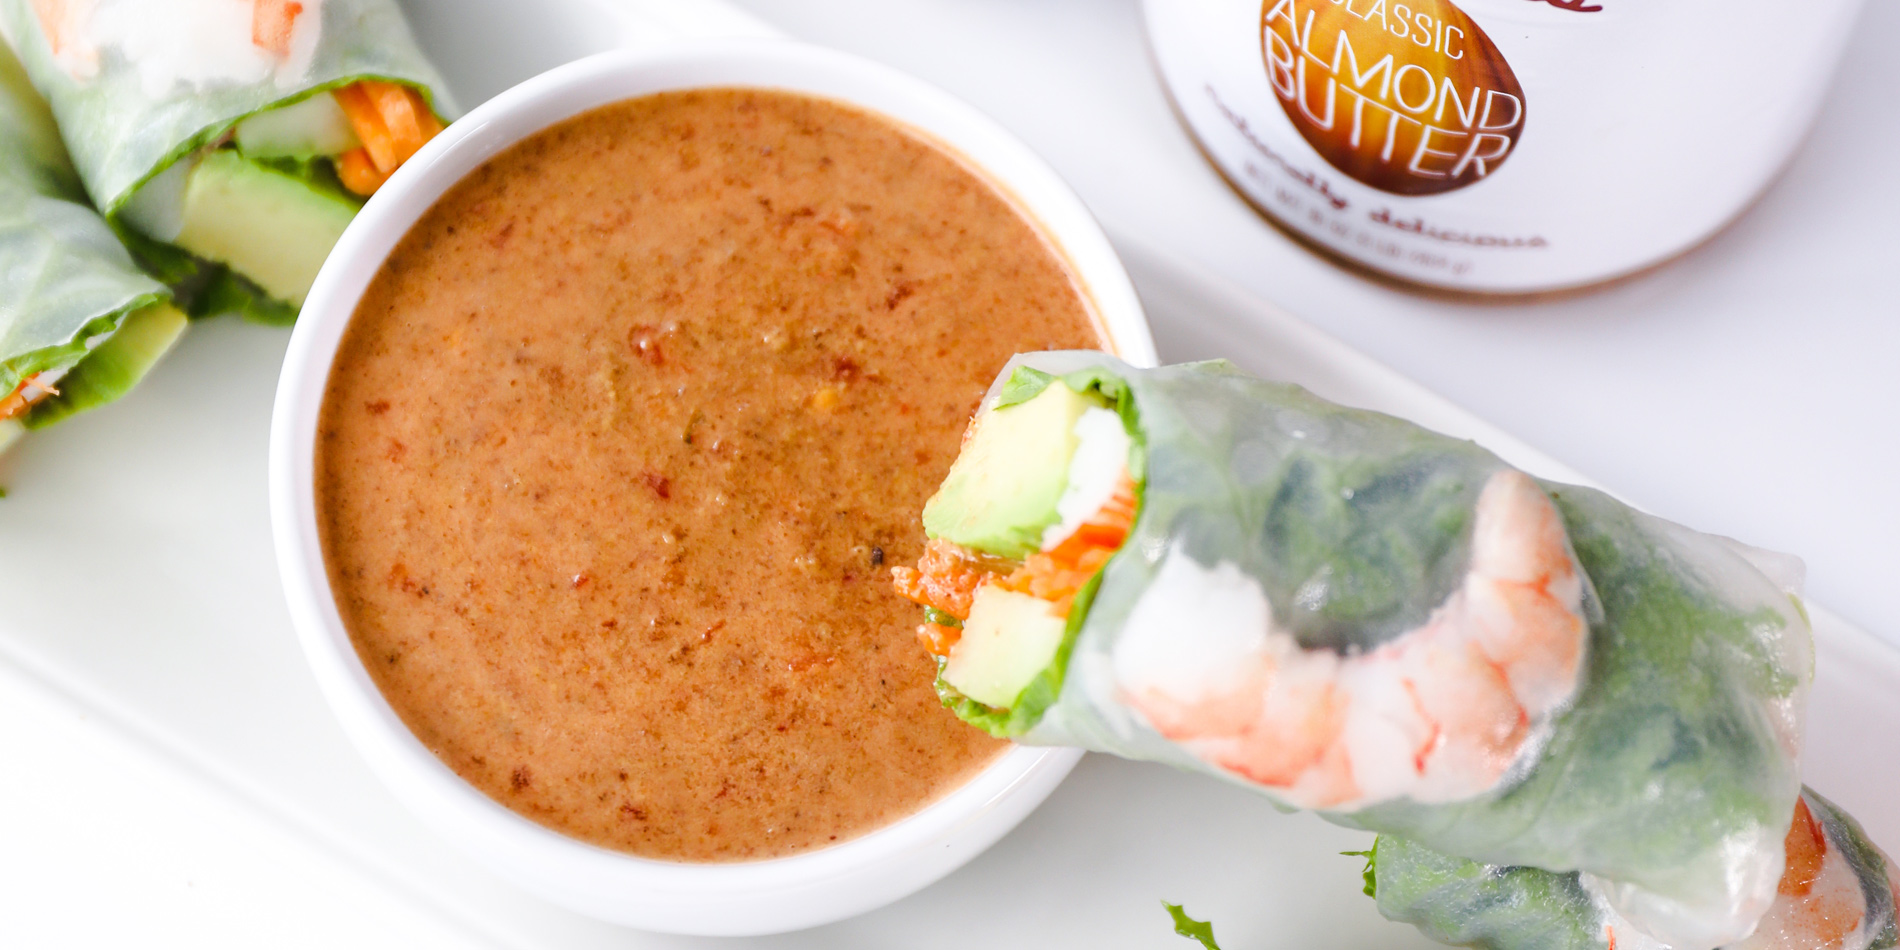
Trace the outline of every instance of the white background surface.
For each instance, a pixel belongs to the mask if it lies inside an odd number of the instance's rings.
[[[1900,1],[1870,0],[1819,119],[1787,171],[1737,223],[1685,259],[1625,284],[1563,300],[1531,305],[1469,305],[1416,296],[1368,282],[1313,256],[1258,219],[1209,169],[1174,118],[1148,61],[1137,0],[738,0],[789,33],[901,66],[958,94],[993,115],[1054,163],[1115,235],[1145,242],[1191,260],[1284,307],[1660,515],[1806,558],[1812,596],[1900,645],[1900,439],[1900,111],[1892,91],[1900,86]],[[1685,37],[1685,56],[1721,56]]]
[[[0,947],[472,947],[623,948],[769,946],[804,948],[1179,947],[1156,903],[1165,896],[1215,920],[1229,950],[1429,947],[1408,928],[1382,922],[1356,890],[1356,868],[1330,852],[1363,845],[1366,836],[1273,812],[1246,792],[1161,769],[1093,757],[1013,836],[946,881],[890,908],[828,928],[752,943],[676,939],[622,930],[567,915],[482,872],[423,829],[375,783],[323,707],[291,635],[270,557],[263,474],[270,399],[285,333],[215,320],[197,328],[133,398],[33,438],[0,467],[0,661]],[[1227,195],[1173,124],[1145,62],[1133,3],[1074,0],[748,0],[788,31],[896,63],[975,101],[1052,159],[1123,241],[1167,359],[1231,354],[1248,366],[1471,436],[1536,469],[1535,454],[1265,309],[1141,249],[1142,242],[1194,260],[1334,331],[1641,503],[1679,519],[1803,553],[1815,567],[1817,598],[1896,638],[1900,605],[1885,599],[1896,509],[1894,429],[1896,243],[1883,221],[1900,219],[1900,183],[1883,171],[1900,137],[1869,84],[1900,79],[1879,48],[1900,24],[1895,0],[1875,0],[1813,145],[1749,218],[1692,259],[1623,288],[1542,307],[1459,307],[1381,290],[1306,256]],[[1890,844],[1900,840],[1892,790],[1900,781],[1900,659],[1825,617],[1807,774]],[[624,40],[585,11],[599,1],[414,0],[419,29],[469,103],[561,58]],[[1843,179],[1855,168],[1873,177],[1857,189]]]

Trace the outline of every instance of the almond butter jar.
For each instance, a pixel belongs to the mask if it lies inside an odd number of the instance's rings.
[[[1761,191],[1804,138],[1863,0],[1300,0],[1144,0],[1154,59],[1180,113],[1210,160],[1241,195],[1290,233],[1323,252],[1413,285],[1478,294],[1523,294],[1580,287],[1628,275],[1688,250],[1735,216]]]

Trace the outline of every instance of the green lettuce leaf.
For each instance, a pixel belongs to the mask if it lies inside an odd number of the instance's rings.
[[[1365,858],[1365,864],[1362,871],[1363,887],[1363,892],[1367,897],[1377,897],[1376,870],[1378,841],[1376,837],[1373,846],[1365,851],[1348,851],[1339,853],[1343,856],[1361,857]]]
[[[961,620],[949,614],[934,607],[925,606],[923,611],[927,622],[954,628],[960,628],[964,625]]]
[[[1198,921],[1187,915],[1182,905],[1163,902],[1164,906],[1172,917],[1176,934],[1198,941],[1207,950],[1221,950],[1215,939],[1211,922]]]

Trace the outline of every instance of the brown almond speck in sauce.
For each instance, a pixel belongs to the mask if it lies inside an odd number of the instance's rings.
[[[317,480],[324,548],[339,607],[373,678],[417,737],[467,780],[526,817],[583,840],[650,857],[709,862],[786,855],[854,837],[909,814],[963,782],[1005,748],[942,710],[931,688],[935,667],[914,643],[915,611],[883,582],[883,563],[912,563],[922,554],[918,512],[954,457],[975,399],[1013,352],[1047,346],[1098,347],[1102,339],[1064,264],[1010,203],[948,153],[877,118],[834,103],[771,91],[715,90],[648,97],[589,112],[529,138],[469,175],[413,227],[367,291],[339,350],[320,425]]]

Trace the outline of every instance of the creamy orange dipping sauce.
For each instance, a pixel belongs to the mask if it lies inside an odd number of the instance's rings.
[[[323,547],[338,605],[363,663],[401,718],[452,770],[516,812],[575,838],[653,858],[718,862],[785,855],[848,839],[910,814],[970,778],[1005,747],[942,710],[932,690],[934,667],[915,641],[916,609],[892,593],[888,566],[916,562],[923,546],[917,513],[953,461],[963,427],[992,377],[1015,351],[1101,346],[1102,336],[1064,261],[1007,199],[948,152],[882,119],[836,103],[772,91],[710,90],[633,99],[567,120],[502,153],[454,187],[405,237],[365,294],[336,356],[319,425],[316,484]]]

